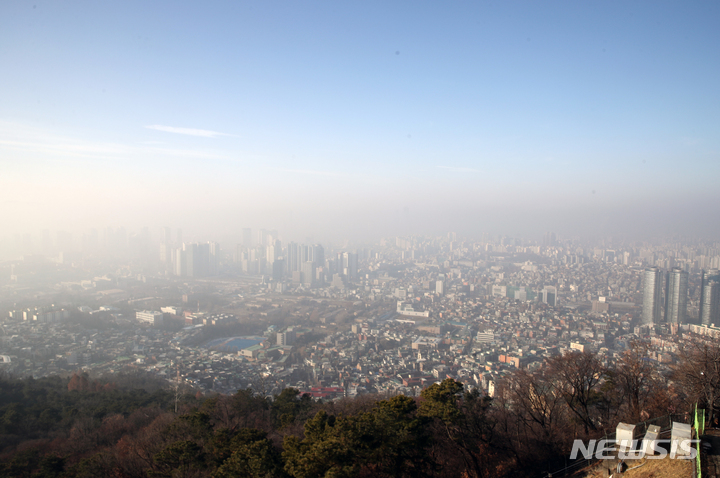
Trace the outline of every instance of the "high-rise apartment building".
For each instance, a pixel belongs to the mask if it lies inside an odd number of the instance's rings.
[[[299,272],[301,269],[301,261],[300,254],[301,246],[295,242],[291,242],[287,244],[286,259],[286,267],[289,275],[292,275],[293,272]]]
[[[270,231],[265,229],[258,230],[258,246],[267,246],[275,240],[279,238],[279,235],[277,230]]]
[[[174,275],[181,277],[187,277],[192,274],[188,272],[188,255],[192,256],[192,251],[188,251],[189,245],[184,244],[179,248],[177,249],[174,258]],[[189,262],[192,263],[192,260]]]
[[[541,292],[542,301],[547,304],[553,307],[557,307],[557,288],[554,286],[545,286]]]
[[[311,287],[315,285],[315,276],[316,272],[315,263],[312,261],[306,261],[302,266],[302,271],[301,277],[303,285],[308,286],[306,287]]]
[[[275,243],[271,243],[270,245],[266,246],[266,260],[269,265],[272,265],[279,256],[279,251],[280,253],[279,247],[276,246]]]
[[[290,275],[294,272],[302,272],[307,262],[312,262],[316,268],[319,267],[323,267],[325,262],[324,253],[324,249],[320,244],[307,245],[290,242],[287,246],[285,259],[287,270]]]
[[[445,283],[443,278],[439,278],[436,282],[435,286],[435,290],[436,294],[440,295],[444,295]]]
[[[557,241],[556,234],[553,232],[548,232],[544,235],[543,240],[543,246],[548,247],[552,247],[556,245]]]
[[[168,244],[164,243],[160,243],[159,248],[159,259],[161,264],[168,265],[171,263],[172,255],[172,250]]]
[[[185,243],[176,251],[174,272],[176,276],[185,277],[204,277],[218,275],[219,257],[220,251],[218,243]]]
[[[209,271],[210,249],[208,243],[195,244],[195,254],[193,266],[193,277],[205,277],[209,275]]]
[[[296,336],[296,331],[289,329],[285,331],[277,333],[277,345],[282,346],[286,346],[291,345],[295,342]]]
[[[271,274],[272,278],[275,282],[282,282],[285,272],[285,262],[283,258],[279,258],[273,262]]]
[[[357,253],[344,252],[342,258],[343,264],[343,272],[346,277],[350,280],[356,280],[358,277],[358,257]]]
[[[699,317],[701,325],[720,325],[720,270],[714,269],[706,271],[702,271],[701,281],[700,302],[700,310]]]
[[[172,235],[171,228],[166,226],[162,227],[161,234],[161,243],[170,244],[172,243]]]
[[[317,266],[324,266],[324,249],[322,245],[314,244],[307,246],[307,261],[311,261]]]
[[[214,242],[208,243],[209,249],[208,271],[208,275],[215,276],[219,274],[220,250],[219,244]]]
[[[647,325],[660,323],[661,319],[662,273],[657,267],[649,267],[645,269],[643,276],[643,297],[642,324]]]
[[[688,273],[680,268],[676,267],[667,272],[665,300],[665,323],[683,324],[686,323],[688,286]]]

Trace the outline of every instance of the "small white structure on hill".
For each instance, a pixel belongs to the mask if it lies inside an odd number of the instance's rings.
[[[691,425],[677,422],[673,422],[671,433],[671,444],[670,457],[673,458],[677,456],[686,456],[691,454],[691,446],[692,432]]]
[[[654,455],[656,444],[661,430],[660,426],[654,425],[649,425],[643,441],[642,449],[645,456],[650,456]]]
[[[616,442],[618,445],[620,452],[624,453],[628,453],[633,450],[634,446],[635,435],[635,431],[636,425],[623,423],[621,421],[616,428]]]

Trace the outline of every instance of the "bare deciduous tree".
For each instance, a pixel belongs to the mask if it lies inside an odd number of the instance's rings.
[[[686,397],[690,404],[698,403],[706,407],[708,420],[713,423],[715,409],[720,403],[720,344],[708,342],[697,342],[682,349],[680,353],[680,359],[674,370],[673,377],[683,386]]]
[[[659,391],[664,382],[663,378],[658,374],[656,368],[649,360],[649,343],[642,341],[631,341],[627,349],[621,355],[610,374],[611,378],[617,386],[622,395],[622,399],[627,402],[628,410],[626,419],[632,422],[640,421],[642,411],[647,409],[648,399]]]
[[[583,424],[586,434],[597,429],[594,418],[593,405],[597,400],[599,395],[596,389],[605,373],[605,369],[596,356],[587,352],[568,352],[563,355],[554,357],[547,362],[548,375],[555,381],[555,386],[564,398],[569,408]]]

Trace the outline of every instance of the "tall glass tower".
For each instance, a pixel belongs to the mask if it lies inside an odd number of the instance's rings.
[[[645,269],[643,277],[643,298],[642,325],[648,325],[660,323],[661,319],[661,306],[662,276],[661,271],[656,267],[649,267]]]
[[[666,297],[665,318],[666,323],[682,324],[686,323],[688,286],[688,273],[680,268],[676,267],[667,272],[666,290],[665,299]]]
[[[700,297],[700,311],[699,316],[701,325],[720,325],[720,270],[714,269],[706,271],[702,271]]]

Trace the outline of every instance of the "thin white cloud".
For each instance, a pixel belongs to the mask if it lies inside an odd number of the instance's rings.
[[[274,168],[277,170],[282,172],[302,174],[320,175],[327,176],[343,176],[343,174],[341,173],[330,171],[308,170],[298,169]]]
[[[148,146],[142,147],[135,147],[111,143],[53,142],[44,143],[40,142],[7,141],[0,138],[0,151],[4,149],[47,155],[48,160],[58,156],[93,159],[116,159],[133,156],[163,156],[208,159],[230,159],[226,155],[200,150],[187,150],[153,147]]]
[[[232,136],[232,135],[224,133],[208,130],[189,128],[174,127],[170,126],[160,125],[149,125],[144,128],[160,131],[178,134],[188,135],[192,136],[213,138],[221,136]]]
[[[464,167],[444,166],[436,166],[439,168],[448,170],[452,172],[464,172],[481,173],[482,171],[477,169]]]
[[[13,122],[0,120],[0,153],[9,153],[13,152],[35,156],[33,157],[24,156],[24,162],[30,159],[37,160],[58,160],[62,157],[83,160],[116,160],[139,159],[146,160],[162,157],[170,158],[229,159],[222,151],[193,150],[162,147],[163,142],[148,142],[144,144],[135,145],[107,142],[97,142],[57,134],[49,130]],[[21,157],[17,156],[4,154],[5,160]]]
[[[162,155],[180,157],[210,159],[222,159],[226,160],[231,159],[229,156],[206,151],[173,149],[163,148],[148,148],[147,153],[156,153]]]

